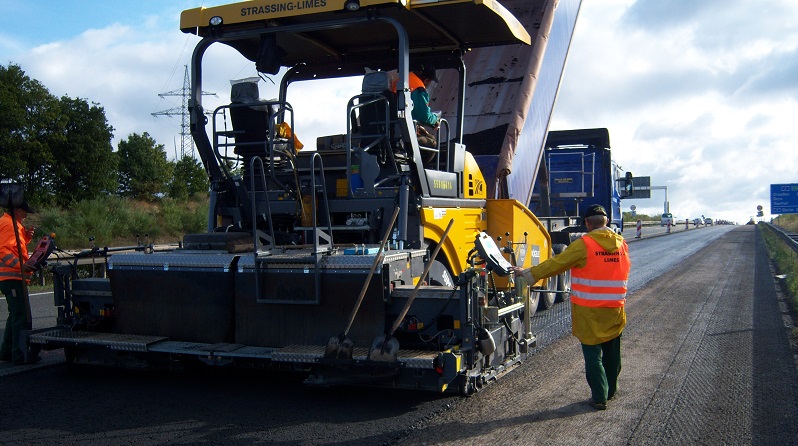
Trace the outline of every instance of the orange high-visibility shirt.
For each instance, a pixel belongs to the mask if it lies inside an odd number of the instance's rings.
[[[409,89],[411,92],[419,88],[426,88],[423,82],[414,72],[409,72],[408,81]],[[391,85],[391,90],[396,92],[397,86],[398,77],[392,80]]]
[[[625,241],[615,253],[608,252],[591,237],[585,236],[581,238],[586,245],[587,259],[584,268],[572,268],[571,299],[573,304],[588,307],[618,308],[624,306],[627,292],[627,283],[631,264],[628,254],[628,248]]]
[[[13,226],[13,221],[10,214],[6,213],[0,219],[0,281],[5,280],[22,280],[21,265],[19,261],[16,238]],[[28,260],[29,256],[27,246],[30,241],[22,224],[17,222],[19,232],[23,262]]]

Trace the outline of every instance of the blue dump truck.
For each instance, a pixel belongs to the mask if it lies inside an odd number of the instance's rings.
[[[587,207],[593,204],[600,204],[608,211],[611,227],[619,231],[623,229],[623,220],[621,208],[621,199],[631,194],[633,183],[631,172],[624,172],[611,156],[609,132],[606,128],[548,131],[543,155],[543,160],[540,164],[530,203],[529,208],[539,219],[547,221],[553,239],[553,243],[569,243],[565,240],[554,241],[556,232],[563,234],[583,232],[582,222],[579,217]]]

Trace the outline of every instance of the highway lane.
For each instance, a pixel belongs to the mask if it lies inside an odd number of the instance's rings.
[[[432,419],[393,444],[406,446],[435,444],[457,446],[494,444],[535,445],[685,445],[798,444],[798,367],[789,340],[791,328],[782,309],[785,299],[775,288],[765,249],[753,226],[695,231],[715,240],[687,249],[682,242],[674,253],[668,251],[674,241],[687,241],[686,235],[652,238],[652,244],[630,243],[635,259],[632,276],[666,267],[652,279],[642,278],[627,300],[628,325],[623,335],[623,370],[620,377],[618,393],[605,412],[591,409],[579,343],[568,335],[546,347],[504,380],[471,398],[458,400],[454,408]],[[692,256],[681,257],[692,250]]]
[[[67,367],[56,361],[49,367],[0,366],[0,373],[13,369],[15,373],[0,377],[0,397],[5,403],[0,412],[5,438],[11,444],[83,443],[116,445],[131,444],[195,443],[312,445],[319,444],[391,445],[436,444],[583,444],[597,441],[586,433],[602,432],[600,441],[609,444],[666,444],[675,438],[657,428],[677,420],[689,435],[695,427],[677,411],[680,397],[713,416],[751,417],[752,407],[758,400],[741,390],[742,412],[719,401],[717,395],[703,401],[705,394],[695,391],[691,399],[667,388],[671,385],[695,386],[688,378],[692,372],[699,381],[716,373],[718,368],[690,367],[718,337],[735,329],[723,325],[736,305],[718,313],[714,311],[727,295],[731,302],[751,300],[753,249],[749,256],[736,254],[752,236],[752,228],[712,227],[630,242],[633,268],[629,308],[630,322],[625,339],[624,391],[616,405],[604,413],[595,413],[584,403],[587,396],[578,344],[567,332],[569,313],[565,304],[535,316],[545,346],[519,368],[473,397],[465,398],[413,392],[355,388],[316,389],[303,386],[299,377],[272,373],[214,370],[204,373],[137,372],[98,368]],[[736,427],[725,434],[715,417],[716,439],[735,434],[742,439],[758,438],[750,429]],[[737,336],[750,336],[750,323],[746,322]],[[734,389],[751,383],[733,376]],[[749,365],[740,376],[750,378],[753,368]],[[778,345],[762,336],[758,342]],[[767,383],[755,381],[763,393]],[[797,428],[786,425],[788,435]],[[659,407],[667,417],[656,416]],[[750,347],[738,349],[751,354]],[[675,382],[662,380],[671,375]]]
[[[712,242],[737,227],[736,226],[726,225],[720,225],[688,230],[675,231],[670,234],[665,234],[664,230],[638,239],[624,237],[628,240],[630,255],[633,267],[629,281],[629,291],[633,292],[652,280],[698,252]]]

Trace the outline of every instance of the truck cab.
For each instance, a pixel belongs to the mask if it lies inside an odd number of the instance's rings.
[[[629,195],[632,189],[632,174],[624,171],[611,155],[609,131],[605,128],[592,129],[565,130],[548,132],[543,153],[543,160],[534,186],[529,208],[548,225],[547,229],[552,233],[556,243],[570,243],[567,233],[585,231],[581,219],[582,212],[592,204],[599,204],[608,211],[608,226],[619,232],[623,230],[623,214],[621,210],[621,200]]]

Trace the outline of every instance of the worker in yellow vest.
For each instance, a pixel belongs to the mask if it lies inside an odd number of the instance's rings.
[[[8,311],[8,315],[2,341],[0,345],[0,360],[12,362],[16,364],[26,364],[24,356],[19,344],[20,336],[22,330],[31,328],[30,307],[23,283],[23,279],[27,280],[30,272],[25,264],[29,256],[27,246],[33,238],[33,228],[25,228],[23,224],[26,217],[34,211],[27,202],[23,201],[21,205],[4,214],[0,218],[0,290],[5,296]],[[27,363],[37,362],[38,356]]]
[[[515,274],[523,274],[529,284],[548,277],[554,276],[571,269],[572,286],[571,290],[572,332],[580,341],[584,357],[586,378],[591,390],[592,398],[590,403],[595,409],[603,410],[607,408],[607,401],[616,396],[618,376],[621,370],[621,335],[626,324],[625,302],[628,278],[631,265],[627,245],[623,237],[606,226],[608,220],[606,210],[598,204],[589,206],[584,215],[584,223],[587,228],[587,234],[571,243],[562,253],[536,266],[529,268],[514,267]]]

